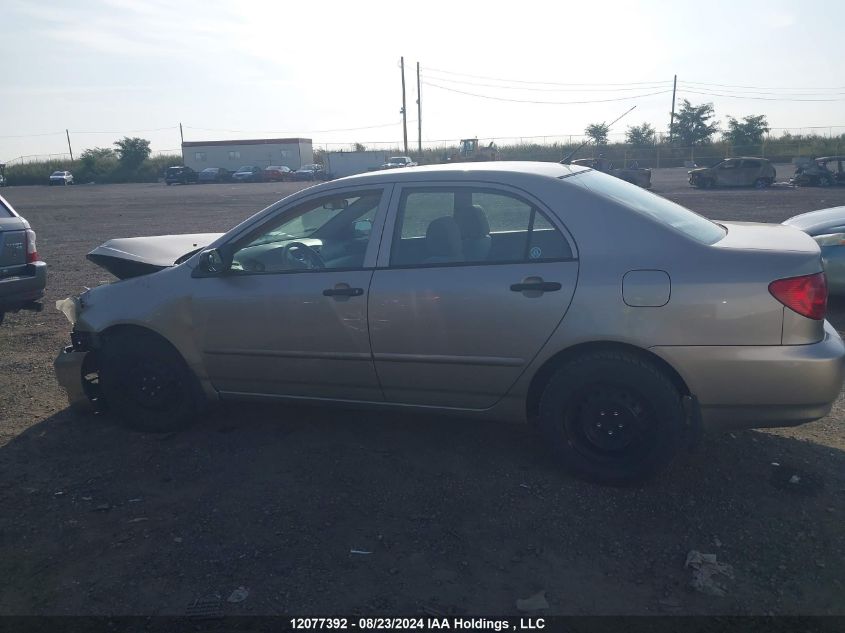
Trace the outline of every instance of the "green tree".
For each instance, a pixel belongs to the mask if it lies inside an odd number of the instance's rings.
[[[630,126],[626,132],[626,142],[632,145],[641,147],[653,145],[655,140],[655,130],[649,123],[645,122],[638,126]]]
[[[670,135],[684,146],[691,146],[710,143],[712,137],[718,130],[718,124],[711,121],[715,114],[713,106],[711,103],[694,105],[684,98],[680,109],[676,114],[670,130]]]
[[[750,115],[745,117],[740,121],[731,116],[728,116],[728,130],[723,133],[724,140],[730,142],[732,145],[739,146],[759,145],[762,141],[763,135],[771,131],[765,115]]]
[[[594,123],[587,126],[584,133],[588,137],[597,145],[606,145],[608,141],[609,126],[604,123]]]
[[[96,147],[84,150],[80,156],[81,170],[79,176],[80,180],[97,179],[110,174],[118,166],[118,159],[114,150],[109,148]]]
[[[113,144],[117,147],[117,152],[120,163],[122,167],[128,170],[135,170],[151,155],[150,144],[148,140],[136,137],[125,137]]]
[[[365,150],[367,149],[365,145],[359,142],[355,142],[357,143],[354,143],[354,151],[359,152],[367,151]]]

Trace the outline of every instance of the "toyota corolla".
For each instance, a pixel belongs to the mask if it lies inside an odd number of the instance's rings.
[[[819,247],[807,234],[789,226],[710,221],[668,200],[592,169],[552,163],[494,162],[372,172],[308,188],[278,202],[225,233],[112,240],[88,255],[123,279],[59,303],[73,323],[72,342],[56,359],[57,376],[74,404],[106,408],[115,419],[137,430],[171,431],[192,422],[208,400],[311,401],[448,412],[461,415],[536,422],[565,469],[605,483],[637,480],[661,470],[701,430],[795,425],[826,416],[842,385],[845,346],[825,318],[827,294]]]

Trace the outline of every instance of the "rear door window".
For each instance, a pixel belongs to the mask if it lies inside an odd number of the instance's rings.
[[[497,264],[572,259],[572,252],[568,241],[554,225],[534,206],[521,198],[499,191],[466,187],[449,188],[416,188],[404,191],[400,201],[390,258],[390,266],[420,266],[446,264]]]
[[[13,214],[11,212],[5,205],[1,200],[0,203],[0,217],[13,217]]]

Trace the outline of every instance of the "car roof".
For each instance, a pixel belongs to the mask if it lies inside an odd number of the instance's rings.
[[[424,182],[438,179],[449,180],[495,179],[506,175],[560,178],[590,170],[576,165],[564,165],[557,162],[522,161],[492,161],[490,162],[470,162],[419,166],[406,170],[393,170],[377,171],[340,178],[335,181],[349,184],[388,180],[396,182]]]

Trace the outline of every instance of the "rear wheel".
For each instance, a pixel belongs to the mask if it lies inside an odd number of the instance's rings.
[[[822,187],[826,187],[831,186],[832,182],[830,178],[827,176],[820,176],[818,180],[818,184]]]
[[[758,178],[754,184],[755,188],[760,189],[768,188],[771,184],[771,180],[767,178]]]
[[[604,483],[619,484],[629,483],[648,478],[668,466],[682,444],[684,429],[684,416],[680,393],[665,373],[649,362],[629,353],[607,351],[588,354],[572,361],[557,370],[548,383],[541,398],[539,422],[541,430],[561,461],[563,467],[577,477]]]
[[[133,331],[115,334],[106,337],[100,355],[99,383],[110,413],[120,423],[135,430],[147,432],[170,432],[186,427],[194,418],[199,411],[202,399],[198,383],[179,353],[167,342],[153,333]]]

